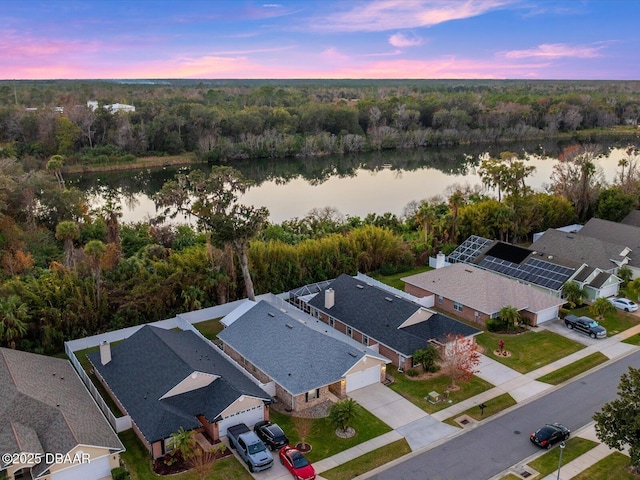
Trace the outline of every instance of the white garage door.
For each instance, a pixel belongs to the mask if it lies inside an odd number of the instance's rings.
[[[52,480],[95,480],[110,476],[110,472],[109,455],[99,458],[93,459],[88,463],[82,464],[78,464],[55,473],[51,477]]]
[[[228,427],[242,423],[246,424],[250,429],[258,422],[264,420],[264,412],[263,407],[260,405],[253,408],[232,415],[223,419],[218,423],[220,436],[225,436],[227,432]]]
[[[559,312],[558,307],[555,307],[537,312],[537,323],[538,325],[547,321],[557,318]]]
[[[376,366],[370,368],[362,371],[351,374],[346,376],[346,391],[347,393],[360,388],[376,383],[380,382],[380,366],[376,365]]]

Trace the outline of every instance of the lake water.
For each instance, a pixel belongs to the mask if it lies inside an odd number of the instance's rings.
[[[485,155],[498,156],[501,151],[523,152],[518,147],[501,145],[495,149],[479,148],[458,148],[411,151],[396,151],[361,155],[356,157],[333,156],[314,159],[293,159],[247,162],[233,165],[256,183],[241,199],[243,203],[267,207],[270,212],[270,220],[275,223],[296,217],[303,217],[314,208],[333,207],[344,215],[365,217],[369,213],[382,214],[388,212],[401,216],[408,203],[442,195],[451,184],[481,184],[477,171],[480,159]],[[157,215],[152,195],[179,170],[161,169],[152,171],[99,174],[70,178],[71,182],[88,191],[93,207],[101,205],[108,194],[117,196],[122,205],[123,222],[144,221]],[[550,175],[563,145],[528,146],[526,159],[536,170],[526,183],[536,191],[542,191],[550,182]],[[625,156],[624,149],[610,143],[598,163],[607,182],[612,182],[619,168],[618,161]],[[193,168],[211,168],[202,165]]]

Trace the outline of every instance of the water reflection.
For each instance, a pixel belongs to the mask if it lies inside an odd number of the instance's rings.
[[[268,207],[272,222],[280,222],[295,217],[304,217],[312,208],[334,207],[344,214],[363,217],[370,213],[382,214],[388,212],[401,215],[405,206],[411,201],[420,200],[443,194],[453,183],[475,185],[481,183],[476,171],[481,158],[487,155],[497,157],[503,151],[508,150],[525,155],[537,169],[527,183],[535,190],[543,190],[549,184],[552,168],[565,144],[547,142],[543,143],[473,147],[465,147],[369,153],[355,156],[330,156],[315,158],[248,161],[232,164],[256,184],[243,197],[242,202]],[[167,168],[137,172],[114,172],[72,177],[71,182],[89,193],[93,207],[101,206],[107,198],[117,199],[122,208],[124,222],[144,221],[158,214],[150,197],[178,172],[188,172],[190,168],[210,169],[210,165],[197,165],[189,168]],[[615,176],[618,161],[623,157],[628,140],[602,144],[604,155],[599,161],[606,180],[611,182]]]

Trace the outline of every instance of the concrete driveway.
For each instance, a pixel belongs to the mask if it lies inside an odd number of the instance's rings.
[[[363,407],[403,436],[413,451],[420,449],[458,431],[458,428],[440,422],[415,405],[384,385],[378,383],[351,392],[350,396]]]
[[[587,335],[572,329],[568,329],[562,319],[555,319],[543,323],[538,326],[538,328],[548,330],[563,336],[569,339],[588,346],[596,345],[604,339],[593,339]]]

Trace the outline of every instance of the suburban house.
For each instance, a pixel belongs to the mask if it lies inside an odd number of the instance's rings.
[[[206,447],[219,441],[229,426],[243,422],[251,425],[268,417],[268,406],[272,399],[216,347],[204,340],[192,331],[176,331],[145,325],[113,348],[105,342],[100,345],[100,351],[88,355],[97,376],[123,413],[130,416],[133,429],[154,459],[162,456],[172,449],[170,436],[181,428],[196,431],[197,442]]]
[[[41,455],[41,461],[36,463],[36,457],[25,458],[26,463],[7,462],[4,455],[0,461],[0,471],[7,469],[8,479],[77,480],[96,480],[111,477],[111,470],[119,466],[119,455],[124,447],[99,409],[69,361],[0,347],[0,451],[7,454],[25,452]]]
[[[626,254],[629,258],[627,265],[631,270],[634,278],[640,277],[640,227],[626,223],[619,223],[595,218],[591,218],[583,227],[580,231],[579,235],[598,239],[616,244],[623,245],[630,251]],[[627,216],[628,221],[632,221],[633,217]]]
[[[402,369],[408,369],[415,366],[412,357],[415,351],[426,347],[431,344],[440,346],[446,343],[448,334],[473,337],[482,331],[427,308],[416,301],[411,300],[411,296],[361,277],[354,277],[343,274],[332,281],[319,285],[307,286],[290,294],[290,301],[301,306],[301,308],[330,326],[388,358],[392,364]]]
[[[124,104],[118,103],[113,104],[106,104],[102,107],[106,110],[112,113],[123,112],[135,112],[135,106]],[[98,101],[92,100],[94,101],[89,100],[91,101],[87,101],[87,107],[94,111],[98,108]]]
[[[217,336],[222,343],[224,352],[264,384],[274,383],[276,400],[292,411],[300,411],[328,400],[331,396],[343,398],[353,390],[384,381],[386,374],[386,364],[389,360],[363,345],[330,328],[324,323],[298,310],[292,304],[283,310],[263,300],[257,303],[251,302],[252,306],[229,324]]]
[[[473,235],[468,238],[447,257],[448,263],[460,263],[471,264],[483,269],[488,270],[513,279],[521,283],[529,285],[561,298],[563,285],[569,281],[574,281],[583,287],[587,286],[592,298],[613,296],[618,290],[620,281],[614,274],[590,266],[583,262],[569,259],[562,256],[539,251],[534,248],[526,248]]]
[[[475,322],[484,327],[487,319],[497,317],[500,310],[507,305],[517,309],[522,319],[533,326],[558,317],[559,308],[564,304],[564,300],[535,288],[489,271],[465,263],[457,263],[450,266],[420,273],[402,279],[405,283],[405,291],[419,297],[434,297],[435,306],[471,322]]]

